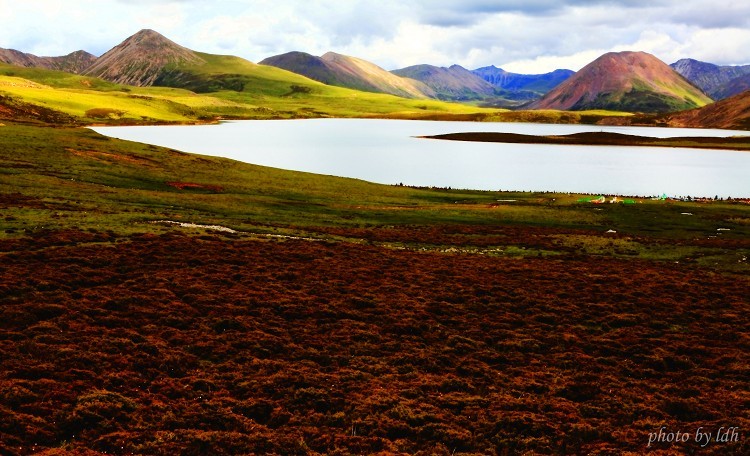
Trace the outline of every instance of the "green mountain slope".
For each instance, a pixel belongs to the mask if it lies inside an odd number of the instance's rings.
[[[290,52],[266,58],[258,63],[262,65],[272,66],[296,73],[325,84],[337,86],[350,87],[355,82],[338,73],[330,63],[320,57],[303,52],[295,51]]]
[[[129,38],[104,55],[87,73],[112,81],[143,85],[173,87],[211,96],[222,101],[245,106],[245,111],[229,115],[245,118],[276,118],[333,116],[346,117],[422,117],[449,114],[489,113],[494,111],[429,100],[408,99],[381,93],[370,93],[326,85],[295,73],[267,65],[259,65],[235,56],[216,55],[189,50],[150,30],[144,30]],[[328,53],[325,60],[347,68],[350,72],[371,75],[370,80],[383,91],[385,87],[399,88],[406,94],[415,90],[416,81],[407,81],[362,60]]]
[[[186,86],[201,92],[171,87],[138,87],[119,84],[88,76],[83,76],[39,68],[31,68],[0,64],[0,119],[24,119],[55,123],[120,123],[191,122],[221,118],[257,119],[324,117],[444,118],[488,117],[500,111],[432,100],[414,100],[384,94],[370,93],[329,86],[277,68],[254,64],[238,57],[198,54],[206,62],[198,68],[184,67],[168,76],[180,78],[173,81],[163,80],[167,85]]]

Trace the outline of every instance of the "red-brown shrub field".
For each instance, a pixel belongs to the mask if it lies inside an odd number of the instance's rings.
[[[0,454],[106,454],[211,455],[258,454],[597,454],[750,454],[745,434],[750,428],[750,279],[677,264],[589,257],[507,259],[484,256],[422,253],[347,243],[229,239],[175,235],[143,235],[117,240],[105,233],[53,233],[38,242],[3,241],[0,259]],[[698,428],[716,433],[720,427],[738,427],[742,438],[727,442],[655,442],[647,449],[650,434],[661,430],[695,433]]]

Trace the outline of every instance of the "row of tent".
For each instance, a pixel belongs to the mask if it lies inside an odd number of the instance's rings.
[[[586,202],[596,204],[601,204],[609,202],[609,203],[636,204],[636,201],[632,199],[621,199],[617,197],[614,197],[610,200],[608,202],[606,196],[600,196],[596,197],[587,197],[576,200],[579,202]],[[666,195],[664,195],[664,199],[666,199]]]

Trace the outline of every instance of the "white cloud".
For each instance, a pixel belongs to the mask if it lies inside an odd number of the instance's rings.
[[[568,56],[540,56],[533,59],[521,60],[502,65],[502,68],[507,71],[525,74],[541,74],[550,72],[556,69],[568,69],[576,71],[594,60],[608,51],[603,49],[582,51]]]
[[[200,51],[238,55],[253,61],[284,52],[299,50],[319,55],[329,50],[362,57],[389,69],[424,63],[446,66],[455,63],[471,68],[493,64],[510,70],[529,73],[550,71],[559,67],[577,69],[604,52],[624,49],[650,52],[668,63],[685,56],[720,64],[750,64],[750,2],[708,2],[701,0],[467,0],[460,2],[448,0],[346,0],[226,0],[211,2],[192,0],[80,0],[65,2],[54,0],[0,0],[0,47],[10,47],[41,55],[60,55],[82,48],[99,55],[142,28],[153,28],[179,43]]]
[[[688,57],[720,64],[735,65],[750,63],[749,55],[750,49],[750,30],[737,28],[727,28],[723,29],[704,29],[696,30],[684,46],[682,52],[682,57]]]
[[[135,19],[139,24],[142,24],[142,28],[148,28],[160,31],[162,33],[166,33],[178,30],[182,27],[185,27],[186,14],[184,10],[184,4],[175,2],[157,4],[148,8],[144,8],[144,12],[136,14]]]
[[[379,39],[367,44],[354,42],[338,52],[347,53],[368,59],[389,70],[396,69],[418,64],[429,63],[435,64],[447,60],[444,52],[436,41],[441,41],[442,29],[434,26],[419,24],[409,21],[405,21],[398,25],[395,35],[390,39]]]

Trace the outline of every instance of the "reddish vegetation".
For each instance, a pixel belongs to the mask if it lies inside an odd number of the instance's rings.
[[[189,189],[193,189],[206,190],[217,193],[223,192],[223,187],[216,185],[205,184],[186,182],[166,182],[166,184],[172,187],[177,188],[181,190]]]
[[[526,225],[495,225],[491,226],[471,225],[437,225],[430,226],[379,227],[365,228],[316,227],[315,231],[332,235],[364,240],[369,242],[419,244],[441,246],[450,245],[472,247],[513,246],[553,250],[566,253],[574,253],[576,249],[562,245],[559,235],[578,235],[601,236],[601,231],[567,228],[537,227]],[[617,234],[610,234],[611,239],[625,239],[651,245],[662,244],[734,249],[750,249],[750,238],[705,238],[683,239],[660,239],[644,236]]]
[[[663,426],[686,433],[729,426],[750,430],[748,382],[750,375],[750,303],[747,298],[748,280],[645,262],[604,259],[502,259],[479,256],[420,253],[341,243],[255,241],[144,235],[111,244],[80,244],[110,240],[107,234],[58,233],[39,245],[26,241],[4,245],[0,270],[0,454],[17,455],[60,446],[82,455],[87,450],[119,454],[290,454],[409,453],[562,454],[644,452],[649,434]],[[738,443],[712,444],[700,454],[748,454],[745,436]],[[657,444],[657,448],[690,452],[692,443]]]

